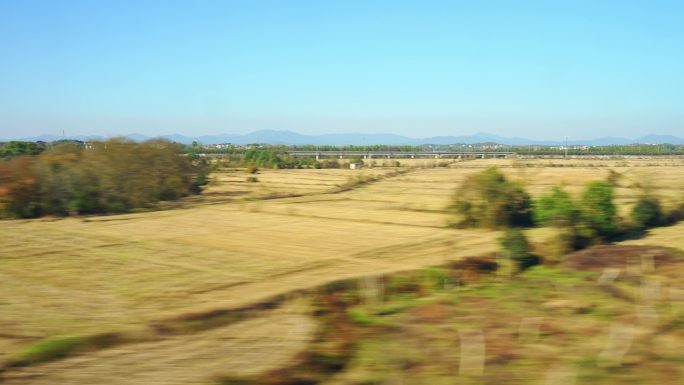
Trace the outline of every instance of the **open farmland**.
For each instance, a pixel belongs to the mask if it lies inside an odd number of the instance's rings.
[[[395,168],[377,168],[362,170],[266,170],[255,175],[259,182],[246,182],[247,173],[235,170],[217,171],[201,201],[190,201],[181,209],[134,214],[60,219],[0,221],[0,361],[7,361],[27,346],[44,339],[122,331],[154,340],[153,325],[178,317],[240,307],[299,289],[309,288],[343,278],[408,270],[495,251],[499,234],[493,231],[448,229],[445,225],[449,217],[445,210],[456,188],[467,175],[496,164],[511,179],[523,181],[532,195],[538,196],[560,182],[572,193],[578,193],[588,181],[607,177],[612,170],[617,173],[617,202],[623,215],[633,204],[643,185],[648,187],[669,205],[682,200],[684,189],[684,163],[681,159],[619,160],[496,160],[453,162],[448,167],[412,169],[403,174],[389,176]],[[647,243],[653,238],[658,245],[683,248],[680,226],[652,230],[652,236],[628,242]],[[126,344],[125,349],[168,357],[185,354],[173,348],[186,342],[174,342]],[[91,364],[74,363],[74,371],[114,359],[115,353],[105,351],[85,357]],[[342,191],[339,187],[363,175],[388,177]],[[218,335],[212,330],[192,337],[198,343],[210,344]],[[273,348],[266,344],[251,354],[267,353]],[[94,379],[86,376],[71,383],[92,383]],[[44,383],[57,383],[60,378],[47,376]],[[177,383],[197,383],[198,378],[188,378]],[[206,368],[207,378],[215,372],[213,368]],[[252,325],[258,335],[260,326]]]
[[[251,182],[246,179],[252,176],[239,169],[235,170],[218,172],[213,175],[213,182],[203,193],[202,201],[222,201],[238,199],[264,199],[302,195],[307,195],[331,191],[349,182],[361,173],[350,170],[331,169],[321,170],[308,169],[304,170],[291,169],[279,170],[262,170],[253,176],[259,182]],[[363,175],[372,177],[386,174],[392,171],[392,169],[376,168],[368,170],[364,170]]]

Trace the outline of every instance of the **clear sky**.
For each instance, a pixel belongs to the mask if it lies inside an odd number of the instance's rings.
[[[1,0],[0,5],[0,138],[47,134],[124,134],[135,132],[150,135],[177,133],[188,135],[248,132],[263,129],[292,130],[307,134],[343,132],[392,133],[415,137],[482,133],[548,139],[617,136],[635,137],[652,133],[684,136],[684,1],[629,0],[549,1],[375,1],[197,0],[179,1],[115,0],[59,1]]]

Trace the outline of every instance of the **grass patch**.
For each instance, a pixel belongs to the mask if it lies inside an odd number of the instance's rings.
[[[15,359],[11,360],[8,366],[12,367],[25,366],[62,359],[84,352],[106,348],[122,342],[121,336],[112,333],[89,336],[73,336],[43,340],[28,346],[22,350],[17,354]]]

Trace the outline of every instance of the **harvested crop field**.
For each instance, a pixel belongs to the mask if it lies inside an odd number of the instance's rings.
[[[190,384],[205,383],[228,373],[235,375],[250,375],[274,369],[287,364],[309,343],[315,327],[313,320],[308,316],[304,304],[288,304],[279,309],[263,313],[257,317],[230,325],[196,333],[165,337],[151,341],[116,346],[85,355],[81,355],[37,366],[15,369],[5,376],[3,384],[70,384],[74,383],[149,384]]]
[[[595,160],[593,164],[583,160],[477,160],[451,163],[446,167],[419,168],[396,174],[397,168],[377,168],[361,170],[267,170],[256,173],[257,182],[246,182],[245,171],[226,170],[216,172],[204,198],[188,200],[181,208],[165,211],[78,218],[0,221],[0,365],[38,342],[58,338],[116,332],[147,331],[153,324],[176,317],[235,308],[345,278],[415,269],[466,257],[491,253],[498,249],[499,232],[482,230],[459,230],[446,227],[449,215],[445,210],[456,188],[467,175],[497,164],[510,178],[525,181],[530,192],[537,197],[556,183],[564,183],[571,192],[578,193],[587,181],[605,178],[613,170],[618,173],[617,201],[623,213],[631,207],[638,193],[635,183],[645,183],[668,204],[677,201],[684,190],[684,178],[678,176],[684,162],[677,160]],[[92,383],[101,361],[117,360],[117,350],[107,350],[65,360],[63,365],[83,365],[83,379],[72,383]],[[645,237],[624,244],[650,244],[684,249],[678,225],[654,230]],[[134,349],[134,354],[161,354],[165,346],[183,346],[183,337],[122,345],[119,349]],[[179,349],[168,348],[168,357],[150,360],[150,367],[170,365],[165,359],[191,367],[194,359]],[[215,329],[188,339],[208,350],[220,331]],[[31,374],[8,371],[10,378]],[[44,377],[45,383],[61,382],[55,377]],[[35,367],[47,371],[54,362]],[[273,349],[264,344],[261,355]]]

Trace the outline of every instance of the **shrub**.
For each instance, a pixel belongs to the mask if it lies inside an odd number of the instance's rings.
[[[520,271],[524,270],[532,266],[539,264],[539,257],[536,256],[530,253],[531,247],[524,233],[518,228],[508,228],[503,237],[501,237],[499,241],[503,251],[508,254],[515,263]]]
[[[615,234],[617,229],[616,220],[616,208],[613,202],[614,192],[613,187],[608,183],[604,181],[597,181],[589,184],[585,190],[581,199],[582,221],[587,230],[591,233],[590,235],[599,237],[605,239]]]
[[[662,224],[664,217],[660,203],[660,202],[656,197],[648,195],[642,195],[639,199],[631,212],[632,221],[636,228],[641,229],[657,226]]]
[[[672,224],[684,219],[684,203],[681,203],[673,209],[668,212],[666,216],[665,214],[663,220],[665,224]]]
[[[461,216],[458,225],[464,227],[476,227],[499,228],[510,226],[529,226],[532,222],[531,200],[520,184],[509,182],[497,168],[493,167],[468,177],[457,192],[450,207],[452,211]]]
[[[556,186],[547,194],[543,196],[534,203],[534,216],[536,224],[555,226],[558,230],[558,234],[552,242],[551,248],[554,255],[562,255],[581,246],[583,242],[578,229],[582,226],[581,221],[581,211],[577,204],[567,192],[560,187]]]
[[[556,185],[550,193],[542,197],[534,203],[534,218],[536,223],[546,225],[551,225],[559,227],[565,227],[572,226],[577,222],[580,217],[581,212],[579,208],[567,192]]]
[[[251,176],[246,178],[246,182],[253,183],[254,183],[258,182],[258,178],[253,176]]]

